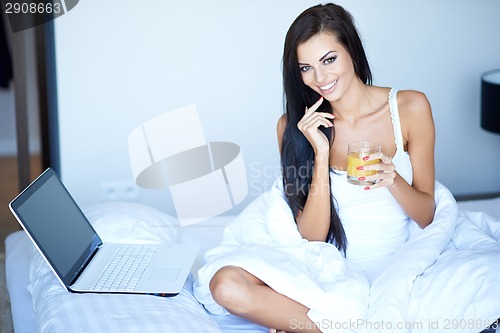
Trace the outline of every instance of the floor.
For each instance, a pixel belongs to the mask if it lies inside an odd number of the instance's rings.
[[[0,253],[5,252],[5,245],[4,241],[7,235],[15,231],[20,229],[20,227],[16,220],[11,213],[8,207],[9,202],[19,193],[17,165],[17,158],[14,156],[2,156],[0,159]],[[32,156],[30,163],[31,165],[31,179],[35,179],[40,174],[42,169],[40,156]]]

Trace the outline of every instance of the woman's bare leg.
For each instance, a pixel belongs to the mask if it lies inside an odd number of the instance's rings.
[[[243,317],[265,327],[275,328],[289,332],[321,332],[309,318],[307,315],[309,309],[303,305],[275,291],[253,275],[238,267],[231,266],[227,266],[222,268],[215,274],[210,283],[210,290],[215,301],[231,313],[237,316]]]

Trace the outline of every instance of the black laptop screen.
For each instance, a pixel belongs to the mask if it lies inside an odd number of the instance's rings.
[[[48,169],[12,202],[11,206],[24,228],[30,235],[53,268],[67,286],[79,268],[83,265],[95,246],[100,245],[101,241],[80,209],[52,169]]]

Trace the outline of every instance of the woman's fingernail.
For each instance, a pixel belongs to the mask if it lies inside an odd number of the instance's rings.
[[[370,187],[365,187],[364,190],[370,190]]]
[[[359,170],[363,170],[365,168],[363,166],[359,166],[355,169]]]
[[[369,156],[365,156],[364,158],[363,156],[363,161],[367,161],[369,158]]]
[[[359,177],[358,180],[363,181],[365,180],[365,177]]]

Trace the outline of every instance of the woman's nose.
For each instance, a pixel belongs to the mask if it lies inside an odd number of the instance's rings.
[[[325,76],[325,74],[321,68],[317,68],[315,71],[315,78],[316,82],[321,83],[326,83],[324,82]]]

